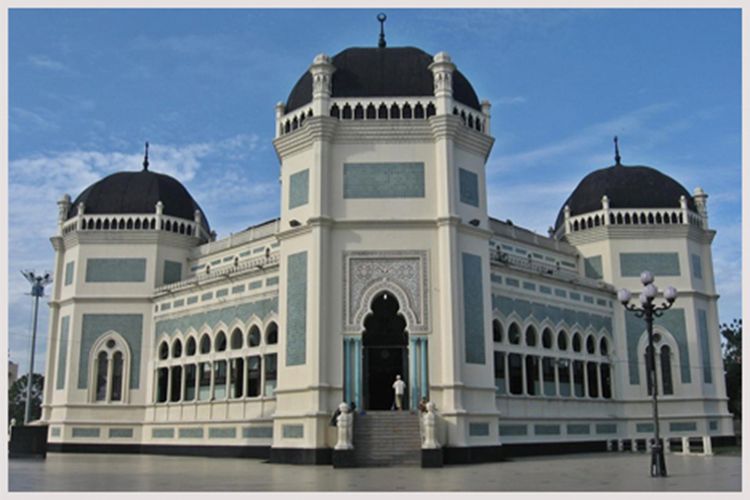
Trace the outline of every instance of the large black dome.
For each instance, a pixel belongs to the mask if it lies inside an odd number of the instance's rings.
[[[564,223],[564,208],[568,204],[572,216],[600,210],[602,206],[601,196],[608,195],[610,208],[680,208],[680,197],[684,195],[691,210],[697,210],[692,197],[682,185],[670,177],[653,168],[646,166],[631,166],[615,165],[589,173],[578,185],[560,209],[555,224],[556,230]]]
[[[152,172],[145,169],[140,171],[125,171],[112,174],[91,185],[80,194],[71,205],[68,214],[68,219],[76,215],[78,204],[84,202],[85,214],[155,214],[155,205],[160,200],[164,206],[164,214],[193,221],[195,210],[201,210],[203,226],[207,233],[211,232],[204,212],[181,183],[168,175]]]
[[[433,61],[433,57],[416,47],[349,48],[333,57],[332,62],[336,69],[332,79],[332,97],[389,97],[434,96],[434,88],[433,73],[427,68]],[[309,71],[303,74],[290,93],[286,105],[286,113],[312,102],[312,77]],[[476,94],[470,83],[462,73],[456,70],[453,76],[453,99],[477,110],[482,110]]]

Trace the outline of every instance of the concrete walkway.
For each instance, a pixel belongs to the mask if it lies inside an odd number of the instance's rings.
[[[712,457],[667,455],[668,478],[655,479],[648,476],[650,457],[642,453],[605,453],[526,458],[500,463],[444,467],[443,469],[395,468],[334,469],[330,466],[302,466],[269,464],[256,459],[212,458],[143,455],[68,454],[50,453],[46,460],[9,460],[9,491],[428,491],[737,491],[741,490],[741,456],[718,456]]]

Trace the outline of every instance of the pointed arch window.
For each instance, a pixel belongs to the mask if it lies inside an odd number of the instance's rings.
[[[126,400],[128,388],[129,364],[130,355],[128,347],[124,340],[117,335],[113,333],[104,336],[93,346],[90,356],[90,388],[91,401],[105,403],[118,403]]]

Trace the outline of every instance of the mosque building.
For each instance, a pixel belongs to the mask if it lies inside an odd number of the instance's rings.
[[[211,229],[208,216],[180,181],[161,173],[145,159],[141,170],[121,170],[94,183],[72,200],[67,194],[59,202],[58,232],[51,238],[55,254],[42,422],[49,426],[49,450],[199,454],[260,457],[287,463],[330,463],[336,436],[330,417],[342,400],[356,405],[354,446],[363,464],[375,451],[356,447],[358,422],[378,421],[411,429],[418,439],[402,441],[419,453],[417,404],[425,397],[437,406],[439,442],[445,463],[483,461],[535,449],[601,449],[605,446],[640,446],[653,435],[651,390],[646,373],[646,324],[617,302],[617,289],[641,290],[640,272],[651,270],[658,286],[674,285],[680,293],[674,305],[655,321],[657,386],[662,434],[665,438],[730,436],[732,431],[723,377],[717,304],[706,193],[697,187],[692,195],[679,182],[649,166],[623,166],[618,152],[614,165],[590,172],[562,204],[548,236],[488,215],[485,165],[493,144],[489,101],[480,101],[472,85],[447,53],[429,54],[415,47],[387,47],[382,36],[377,47],[349,48],[332,57],[318,54],[275,113],[275,147],[280,163],[280,216],[219,240]],[[396,374],[406,381],[405,412],[390,420]]]

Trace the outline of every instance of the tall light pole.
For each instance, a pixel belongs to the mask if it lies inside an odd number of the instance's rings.
[[[644,318],[647,325],[648,340],[647,357],[649,362],[647,368],[651,388],[653,412],[654,440],[651,451],[651,477],[666,477],[667,473],[663,448],[660,437],[659,430],[656,370],[653,325],[654,317],[659,317],[674,304],[677,296],[677,290],[671,286],[667,287],[663,295],[667,301],[657,307],[653,302],[659,292],[654,282],[654,275],[649,271],[643,271],[640,276],[644,288],[639,297],[641,308],[630,304],[631,294],[626,288],[618,291],[618,299],[628,311],[634,312],[635,316]]]
[[[27,380],[26,396],[24,418],[24,425],[27,425],[30,420],[31,406],[31,393],[36,339],[38,316],[39,299],[44,296],[44,287],[52,282],[51,274],[47,272],[43,275],[37,275],[32,271],[26,270],[21,272],[32,286],[31,291],[31,295],[34,299],[32,329],[32,339],[29,368]]]

